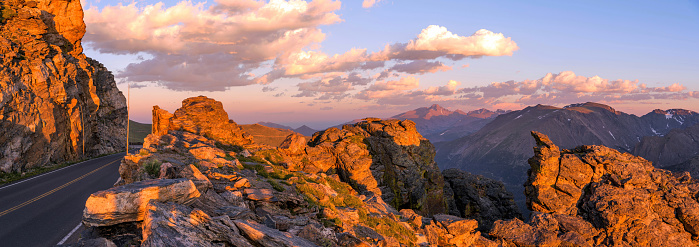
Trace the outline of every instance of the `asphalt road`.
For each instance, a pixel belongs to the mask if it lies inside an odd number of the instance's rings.
[[[90,194],[105,189],[111,188],[118,178],[118,166],[125,153],[120,153],[94,159],[80,163],[48,173],[0,187],[0,247],[9,246],[54,246],[80,224],[85,203]]]

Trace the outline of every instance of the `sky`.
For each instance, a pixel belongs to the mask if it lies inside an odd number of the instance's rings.
[[[118,86],[130,99],[131,120],[150,123],[152,106],[157,105],[173,113],[185,98],[204,95],[222,102],[231,119],[239,123],[273,122],[295,127],[303,124],[319,129],[366,117],[389,117],[412,109],[438,104],[452,110],[499,109],[515,110],[538,104],[560,106],[591,101],[607,104],[621,111],[640,116],[654,109],[683,108],[699,112],[699,1],[392,1],[388,0],[322,1],[279,0],[130,1],[82,0],[87,30],[83,43],[85,54],[101,62],[114,73]]]

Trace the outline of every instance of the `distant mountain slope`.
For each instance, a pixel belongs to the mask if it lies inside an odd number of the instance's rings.
[[[270,122],[258,122],[257,124],[269,127],[280,129],[285,129],[293,131],[297,133],[299,133],[305,136],[312,136],[314,133],[320,131],[311,128],[305,125],[300,126],[302,127],[297,128],[293,128],[289,126],[279,124]]]
[[[402,120],[410,120],[416,123],[416,128],[422,135],[433,143],[445,141],[451,141],[475,132],[494,119],[494,117],[507,112],[502,110],[492,111],[485,109],[481,109],[473,111],[467,113],[460,110],[451,111],[435,104],[430,107],[424,107],[396,115],[390,118]]]
[[[129,143],[143,143],[144,139],[147,135],[151,133],[152,125],[153,124],[148,124],[140,123],[130,120],[129,121]]]
[[[249,124],[245,125],[239,125],[244,131],[252,136],[255,143],[269,145],[274,147],[278,147],[285,139],[288,136],[296,132],[286,129],[268,127],[260,124]]]
[[[438,143],[436,160],[441,169],[455,168],[483,175],[503,181],[509,189],[515,193],[522,190],[522,184],[527,176],[526,172],[529,167],[527,160],[533,153],[534,142],[529,136],[530,131],[537,131],[552,137],[552,141],[558,144],[562,148],[571,148],[581,145],[602,145],[622,151],[631,153],[644,136],[664,135],[674,128],[686,128],[689,124],[699,121],[697,114],[687,114],[679,115],[680,111],[654,111],[641,117],[620,112],[606,105],[596,103],[572,104],[563,108],[539,105],[500,115],[477,132],[465,137],[450,142]]]
[[[298,128],[294,129],[294,131],[301,134],[305,136],[313,136],[314,133],[318,132],[318,130],[313,129],[305,125],[302,126]]]
[[[678,164],[662,168],[665,169],[669,170],[673,172],[689,172],[692,178],[696,178],[695,179],[699,177],[699,155],[697,155],[690,159]]]
[[[646,159],[653,162],[654,166],[662,168],[679,164],[688,161],[699,154],[699,125],[695,124],[687,129],[673,129],[663,136],[654,136],[644,137],[634,148],[633,153]]]

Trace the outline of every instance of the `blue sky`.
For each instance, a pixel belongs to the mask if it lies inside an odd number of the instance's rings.
[[[249,1],[192,1],[187,6],[173,0],[149,10],[158,1],[138,1],[128,9],[132,1],[82,1],[85,9],[88,32],[84,39],[87,55],[100,61],[116,74],[119,82],[132,82],[132,116],[137,121],[150,122],[150,110],[154,104],[173,111],[185,97],[206,95],[222,101],[231,118],[240,123],[271,121],[298,127],[302,124],[320,128],[367,116],[388,117],[404,111],[436,103],[452,109],[472,110],[480,108],[520,109],[527,105],[538,103],[562,106],[588,100],[606,103],[620,110],[639,115],[654,109],[683,108],[699,111],[699,48],[699,2],[692,1],[380,1],[369,8],[363,8],[360,1],[323,1],[312,3],[325,8],[321,13],[299,13],[315,18],[313,22],[303,22],[303,18],[269,21],[269,25],[245,23],[250,15],[262,16],[263,2],[239,12],[225,12],[229,21],[205,27],[218,28],[240,15],[234,24],[248,27],[244,31],[236,30],[230,41],[220,39],[224,34],[201,32],[197,38],[186,37],[188,27],[194,28],[205,20],[217,22],[209,8],[234,3],[254,3]],[[371,55],[385,50],[386,46],[419,41],[419,35],[432,25],[443,28],[437,30],[463,38],[438,41],[418,49],[432,49],[440,54],[429,57],[412,57],[408,59],[384,58],[384,67],[370,68],[361,67],[368,61],[378,61]],[[327,55],[344,54],[353,49],[366,49],[366,56],[350,56],[325,65],[352,61],[339,69],[309,70],[305,67],[292,76],[293,54],[310,51]],[[259,53],[251,43],[243,48],[230,47],[257,38],[264,41],[297,28],[317,31],[314,36],[295,44],[261,46]],[[483,52],[484,47],[465,50],[458,48],[471,44],[466,41],[482,28],[514,43],[498,43],[499,52]],[[209,81],[192,76],[157,75],[158,71],[172,74],[174,70],[165,68],[168,61],[181,61],[191,68],[199,60],[202,76],[210,76]],[[111,41],[126,36],[114,26],[142,25],[150,28],[139,28],[140,36],[135,34],[116,42]],[[175,33],[159,42],[150,42],[154,33],[171,32],[174,27]],[[285,74],[274,80],[260,81],[260,75],[274,71]],[[165,17],[183,19],[158,26],[157,13]],[[353,73],[365,80],[351,83],[348,76]],[[416,73],[417,66],[442,64]],[[225,81],[232,75],[244,75],[247,79]],[[449,59],[449,54],[461,54],[463,58]],[[403,64],[411,69],[397,69],[396,64]],[[377,77],[383,71],[391,72],[387,77]],[[169,11],[178,4],[180,12]],[[208,45],[206,51],[192,51]],[[133,16],[145,17],[135,23]],[[214,44],[205,43],[212,39],[218,39]],[[276,55],[267,54],[270,49],[276,51]],[[144,45],[134,45],[140,38]],[[476,59],[472,54],[486,54]],[[120,3],[127,7],[113,8]],[[119,87],[126,92],[124,83]],[[235,37],[245,37],[234,42]],[[512,81],[508,84],[493,84]]]

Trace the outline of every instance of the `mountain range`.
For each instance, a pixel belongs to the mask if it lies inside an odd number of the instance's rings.
[[[497,116],[510,111],[500,110],[493,111],[486,109],[482,109],[466,112],[459,110],[451,111],[436,104],[429,107],[423,107],[393,116],[392,119],[406,120],[410,120],[416,123],[417,130],[426,138],[432,142],[437,142],[450,141],[468,135],[477,131],[491,121]]]

